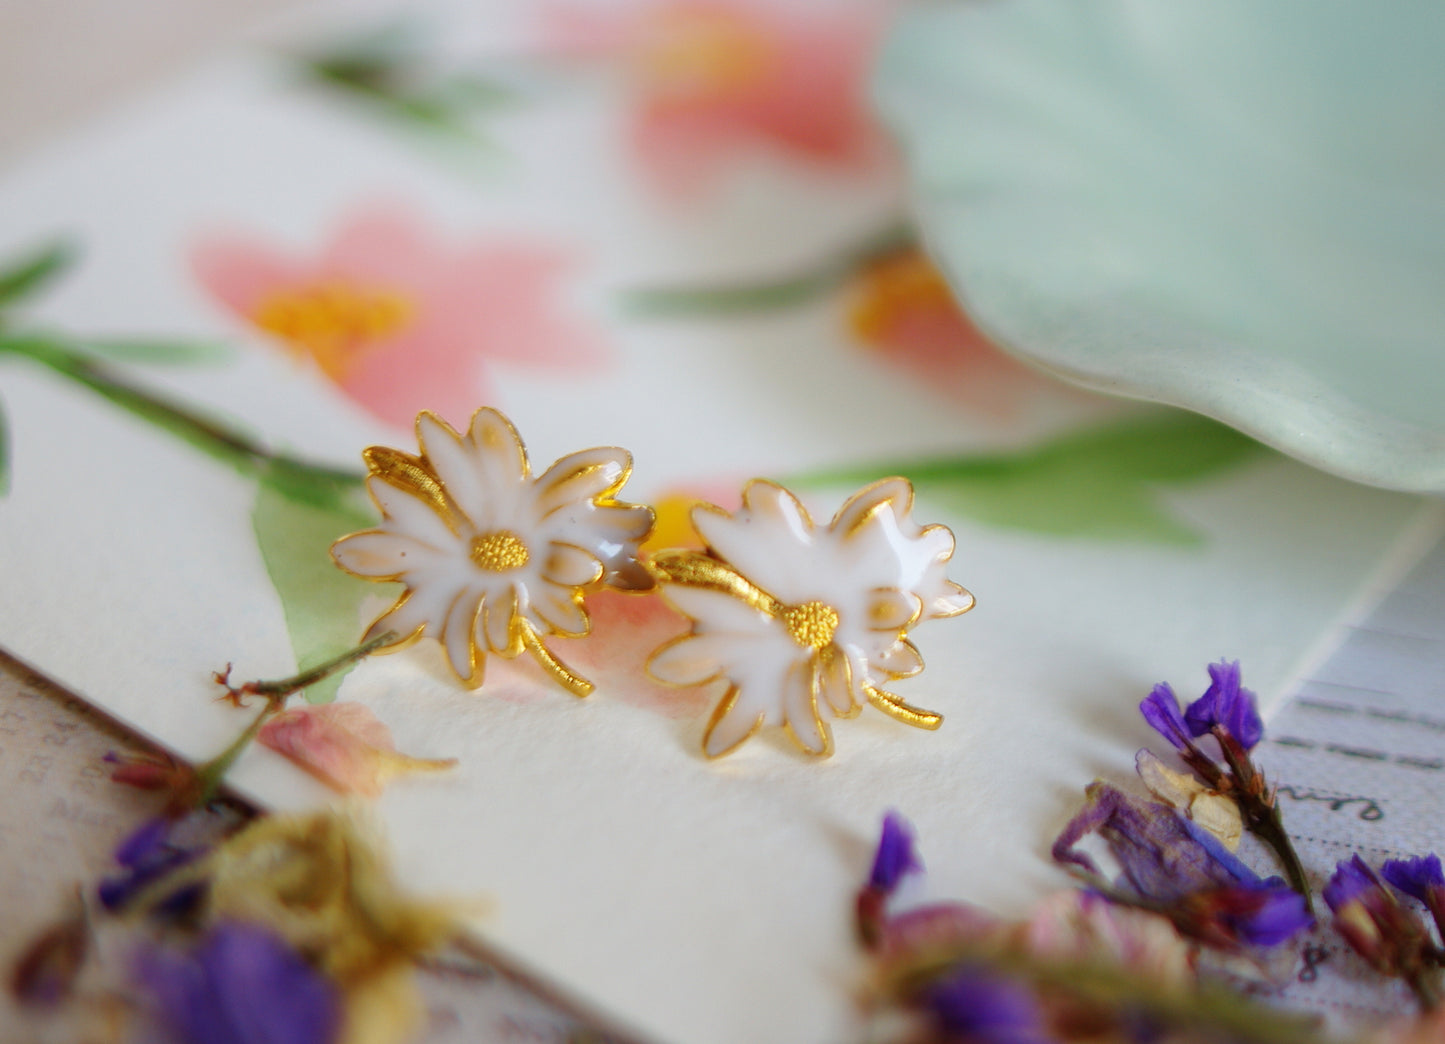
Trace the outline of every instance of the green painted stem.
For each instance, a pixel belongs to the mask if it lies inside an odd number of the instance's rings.
[[[839,258],[797,275],[773,280],[713,287],[650,287],[625,291],[621,298],[624,309],[633,314],[654,317],[702,314],[747,314],[793,307],[803,304],[837,287],[864,265],[878,258],[913,245],[917,236],[909,226],[898,224],[879,232]]]
[[[250,478],[278,471],[319,481],[330,487],[360,485],[361,474],[313,463],[271,450],[245,434],[126,381],[95,360],[73,350],[58,339],[29,334],[0,337],[0,352],[24,357],[93,392],[136,417],[170,433]]]

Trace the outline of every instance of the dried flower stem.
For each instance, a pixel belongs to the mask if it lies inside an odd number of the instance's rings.
[[[883,984],[886,995],[910,999],[957,965],[975,965],[1009,977],[1045,994],[1064,995],[1101,1010],[1137,1015],[1164,1031],[1177,1030],[1189,1037],[1227,1040],[1234,1044],[1317,1044],[1321,1036],[1315,1020],[1281,1012],[1250,1000],[1231,989],[1204,982],[1194,989],[1162,988],[1125,969],[1092,963],[1047,961],[1025,954],[1000,952],[995,944],[952,945],[902,968],[891,970]]]
[[[1207,755],[1190,741],[1180,754],[1187,766],[1210,788],[1234,799],[1241,813],[1246,828],[1274,851],[1292,889],[1304,899],[1309,913],[1314,917],[1315,909],[1310,887],[1301,861],[1284,827],[1273,789],[1268,787],[1262,773],[1255,767],[1249,754],[1227,730],[1217,727],[1210,732],[1218,741],[1229,771],[1225,772]]]
[[[1436,1011],[1442,1005],[1442,995],[1437,973],[1434,969],[1424,968],[1415,968],[1402,977],[1411,990],[1424,1013]]]
[[[1315,911],[1310,888],[1302,863],[1284,827],[1273,788],[1267,787],[1264,777],[1255,767],[1249,754],[1227,730],[1217,727],[1212,731],[1219,742],[1224,757],[1230,769],[1231,791],[1243,815],[1246,827],[1269,846],[1279,859],[1292,889],[1304,898],[1309,913],[1314,917]]]
[[[246,682],[239,686],[232,686],[229,681],[231,666],[213,676],[215,681],[226,689],[224,697],[241,708],[247,695],[265,697],[266,703],[247,728],[221,754],[197,767],[198,791],[198,804],[209,802],[214,796],[225,774],[239,756],[256,737],[267,720],[283,709],[290,696],[360,661],[378,649],[396,641],[397,635],[389,630],[319,665],[282,679]]]

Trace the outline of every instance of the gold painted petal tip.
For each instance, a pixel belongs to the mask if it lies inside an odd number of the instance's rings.
[[[705,684],[720,676],[723,668],[718,641],[724,636],[705,636],[686,634],[668,640],[651,653],[645,667],[646,673],[655,680],[664,684],[685,687]]]
[[[893,679],[912,677],[924,670],[924,660],[912,642],[906,638],[901,638],[872,660],[871,665],[882,671]]]
[[[732,753],[760,731],[764,723],[764,714],[760,712],[753,716],[737,711],[738,689],[732,686],[720,699],[710,717],[703,736],[702,749],[705,756],[710,759],[717,759]]]
[[[467,437],[475,449],[485,460],[494,460],[498,466],[494,469],[497,475],[516,475],[524,478],[529,476],[530,470],[525,447],[520,436],[512,422],[499,411],[490,407],[481,407],[472,415]]]
[[[902,633],[917,622],[923,611],[923,602],[916,594],[896,588],[878,588],[870,594],[867,612],[869,630],[882,633]]]
[[[544,579],[562,587],[577,588],[588,586],[602,579],[604,572],[604,565],[596,556],[580,547],[564,543],[553,543],[549,548],[548,557],[543,566],[542,575]]]
[[[576,452],[559,459],[537,479],[540,514],[544,517],[568,504],[603,499],[620,490],[630,475],[632,464],[631,453],[618,447],[597,447]]]
[[[544,583],[541,588],[531,599],[532,610],[543,620],[552,633],[572,637],[583,637],[590,632],[591,625],[589,616],[582,603],[582,596],[572,589]]]
[[[851,539],[870,528],[881,514],[890,512],[901,521],[909,514],[914,496],[913,487],[907,479],[895,476],[876,481],[853,494],[836,513],[829,528],[842,535],[845,540]]]
[[[948,617],[960,615],[974,608],[977,602],[971,592],[951,581],[944,581],[945,592],[935,598],[930,607],[930,615],[934,617]]]

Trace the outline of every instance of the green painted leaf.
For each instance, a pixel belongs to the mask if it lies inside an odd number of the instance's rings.
[[[334,564],[328,550],[339,537],[375,524],[376,518],[356,484],[347,491],[335,488],[302,496],[295,475],[267,476],[259,483],[252,514],[252,524],[267,572],[280,600],[299,670],[304,670],[327,660],[358,642],[361,631],[358,615],[361,602],[367,594],[388,593],[383,588],[345,573]],[[310,702],[330,702],[334,697],[344,675],[336,675],[306,690]]]
[[[107,340],[82,340],[76,345],[79,351],[113,363],[161,365],[216,365],[230,360],[235,354],[230,346],[217,342],[193,342],[129,339]]]
[[[294,59],[295,67],[309,79],[345,95],[379,117],[467,148],[493,153],[496,147],[479,132],[472,121],[477,115],[512,101],[515,93],[495,81],[476,74],[440,71],[434,48],[428,46],[422,25],[402,20],[339,41],[321,51]]]
[[[67,270],[75,260],[77,252],[73,244],[63,240],[58,240],[40,248],[14,262],[0,266],[0,309],[10,307],[37,293]]]
[[[1197,545],[1202,538],[1159,504],[1158,486],[1200,481],[1268,452],[1263,446],[1231,428],[1190,412],[1170,411],[1065,436],[1020,453],[891,462],[794,476],[791,481],[799,486],[858,485],[889,475],[903,475],[913,482],[920,495],[962,515],[1000,527],[1068,537]]]

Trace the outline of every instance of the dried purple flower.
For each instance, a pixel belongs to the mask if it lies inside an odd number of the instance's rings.
[[[904,818],[895,811],[890,810],[884,818],[868,882],[860,891],[856,900],[855,921],[861,938],[868,947],[875,947],[881,938],[886,902],[906,874],[923,870],[916,854],[912,829]]]
[[[1165,914],[1181,932],[1216,947],[1275,946],[1314,924],[1306,902],[1278,878],[1262,879],[1208,832],[1164,805],[1137,799],[1104,782],[1088,786],[1086,806],[1065,828],[1052,848],[1057,861],[1078,866],[1103,879],[1095,860],[1077,847],[1084,836],[1096,832],[1104,839],[1119,864],[1126,889],[1114,884],[1105,890],[1110,897]]]
[[[1231,662],[1221,661],[1207,667],[1212,680],[1211,684],[1204,694],[1184,711],[1184,719],[1192,736],[1198,737],[1209,733],[1216,727],[1224,728],[1246,751],[1257,745],[1263,734],[1263,723],[1256,706],[1254,693],[1240,686],[1241,671],[1238,661]]]
[[[217,925],[190,954],[163,950],[144,950],[137,965],[138,976],[157,1003],[161,1017],[179,1041],[194,1044],[328,1044],[337,1038],[343,1014],[337,987],[309,965],[279,937],[266,929],[238,922]]]
[[[951,972],[947,978],[929,986],[922,994],[922,1003],[947,1039],[963,1039],[975,1044],[1049,1044],[1055,1039],[1045,1030],[1043,1017],[1034,994],[1018,982],[976,966],[964,965]]]
[[[1190,934],[1224,947],[1241,945],[1268,948],[1282,944],[1313,927],[1314,921],[1303,898],[1288,887],[1282,879],[1275,877],[1253,884],[1243,884],[1202,893],[1189,905],[1197,926]]]
[[[1386,881],[1402,892],[1428,904],[1432,893],[1445,887],[1445,873],[1438,855],[1431,853],[1421,857],[1388,860],[1381,866],[1381,874]]]
[[[1419,917],[1396,900],[1365,861],[1357,853],[1348,861],[1340,863],[1322,894],[1334,915],[1334,927],[1356,952],[1380,973],[1401,978],[1409,984],[1426,1010],[1435,1008],[1441,1000],[1433,969],[1435,949],[1427,927]]]
[[[120,843],[114,854],[115,861],[124,869],[123,873],[102,879],[97,889],[98,899],[107,910],[114,912],[121,910],[140,894],[174,871],[196,859],[205,850],[179,845],[174,839],[177,821],[161,817],[146,822]],[[155,903],[154,912],[166,916],[183,916],[192,911],[204,893],[204,883],[191,882]]]
[[[890,810],[884,818],[868,885],[890,895],[907,873],[922,871],[923,867],[916,853],[914,836],[910,825],[899,813]]]
[[[1408,859],[1386,861],[1381,868],[1382,877],[1397,889],[1423,902],[1430,913],[1445,940],[1445,873],[1438,855],[1431,853],[1425,856]]]
[[[1337,913],[1346,906],[1367,896],[1371,891],[1380,889],[1374,873],[1359,855],[1355,853],[1349,861],[1342,861],[1337,864],[1336,870],[1322,892],[1323,898],[1332,911]]]
[[[1150,900],[1168,902],[1197,891],[1236,884],[1254,875],[1206,832],[1196,828],[1166,805],[1138,799],[1105,782],[1097,781],[1086,788],[1086,805],[1057,837],[1051,852],[1057,861],[1078,866],[1099,877],[1102,873],[1091,857],[1076,846],[1089,833],[1099,832],[1120,864],[1122,874],[1137,894]]]
[[[1159,683],[1139,706],[1139,710],[1147,722],[1177,750],[1184,751],[1189,747],[1192,734],[1187,725],[1172,687],[1165,683]]]
[[[1208,666],[1212,685],[1181,713],[1172,689],[1161,682],[1139,706],[1146,721],[1171,743],[1205,789],[1237,806],[1243,826],[1274,850],[1294,890],[1310,905],[1310,888],[1305,872],[1281,819],[1274,789],[1253,762],[1249,752],[1262,739],[1263,727],[1253,693],[1241,686],[1239,662],[1222,661]],[[1207,754],[1193,740],[1211,734],[1218,743],[1218,756]]]

